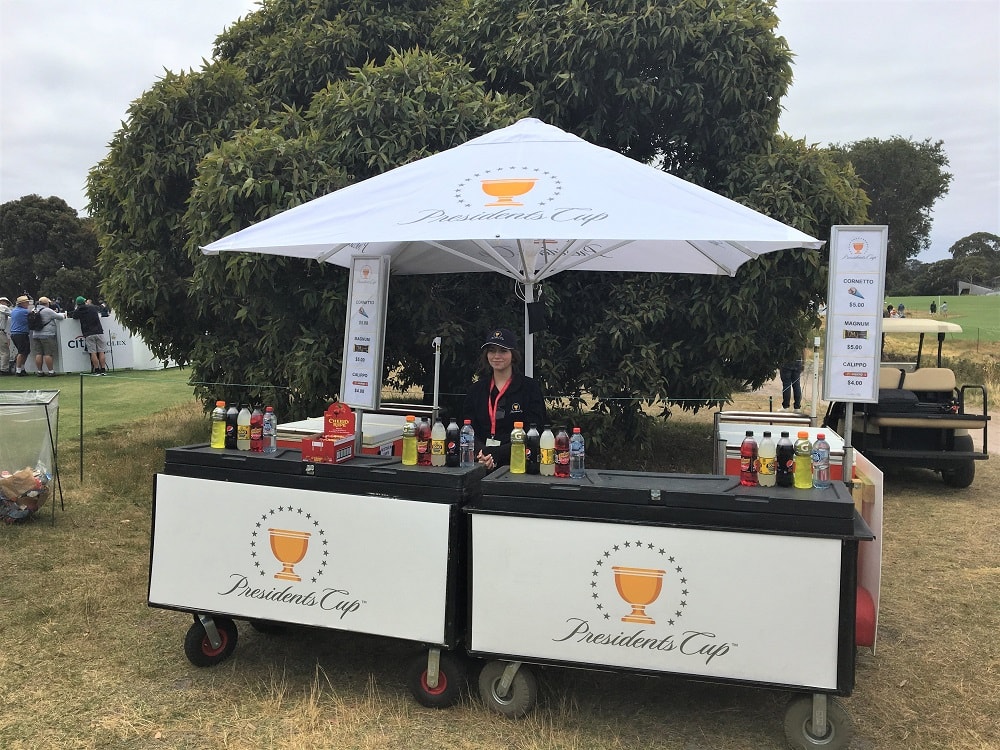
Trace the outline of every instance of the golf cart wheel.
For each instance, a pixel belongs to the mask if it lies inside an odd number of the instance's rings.
[[[439,657],[438,679],[436,687],[432,688],[428,685],[427,653],[420,654],[411,661],[408,667],[406,677],[408,686],[416,701],[422,705],[431,708],[446,708],[455,704],[459,699],[461,691],[467,680],[466,670],[462,661],[453,654],[442,652]]]
[[[483,666],[479,679],[479,689],[482,700],[490,708],[509,718],[519,718],[527,714],[534,706],[537,700],[537,681],[530,669],[522,665],[515,674],[507,694],[502,696],[499,692],[499,686],[508,662],[500,661],[491,661]]]
[[[784,723],[785,735],[790,747],[800,750],[819,748],[826,750],[843,750],[849,747],[853,736],[853,725],[850,716],[839,702],[833,699],[827,699],[827,725],[819,732],[812,726],[813,710],[812,696],[807,695],[793,699],[786,712]]]
[[[969,460],[956,462],[953,467],[942,471],[942,478],[945,484],[951,487],[961,489],[969,487],[973,483],[975,476],[975,460]],[[975,449],[970,435],[956,436],[954,447],[956,451],[970,452]]]
[[[201,622],[195,621],[187,632],[184,643],[185,654],[192,664],[199,667],[207,667],[216,665],[229,658],[236,647],[238,639],[238,632],[235,624],[230,618],[220,618],[213,619],[221,642],[217,648],[213,646]]]

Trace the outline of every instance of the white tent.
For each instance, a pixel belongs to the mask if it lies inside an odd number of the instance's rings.
[[[393,274],[498,272],[523,283],[527,302],[532,302],[534,284],[564,270],[734,275],[741,264],[773,250],[800,247],[818,249],[823,242],[719,195],[533,119],[525,119],[461,145],[392,170],[301,205],[207,245],[203,252],[246,251],[305,258],[349,266],[352,255],[390,255]],[[525,370],[530,374],[534,365],[526,313]]]

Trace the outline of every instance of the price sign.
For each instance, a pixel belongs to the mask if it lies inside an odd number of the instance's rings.
[[[382,366],[389,269],[389,257],[360,255],[352,257],[349,284],[349,303],[346,321],[340,393],[340,401],[350,406],[371,411],[377,409],[380,403]]]
[[[887,245],[887,226],[834,226],[831,233],[826,342],[827,357],[824,375],[824,395],[826,399],[868,403],[878,402],[878,378],[881,350],[881,320]]]

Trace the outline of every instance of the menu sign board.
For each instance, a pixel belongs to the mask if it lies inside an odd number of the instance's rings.
[[[389,258],[380,256],[353,256],[351,261],[340,396],[340,401],[352,407],[373,411],[379,407],[382,384],[382,368],[389,271]]]
[[[834,226],[831,233],[826,340],[826,359],[824,377],[824,395],[825,399],[875,404],[878,399],[878,380],[881,351],[881,321],[887,246],[887,225]]]

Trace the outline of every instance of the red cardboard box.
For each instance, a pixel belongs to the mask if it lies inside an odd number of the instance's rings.
[[[353,435],[345,437],[327,437],[322,434],[317,434],[302,439],[300,447],[303,461],[318,463],[340,463],[353,458],[354,440]]]

